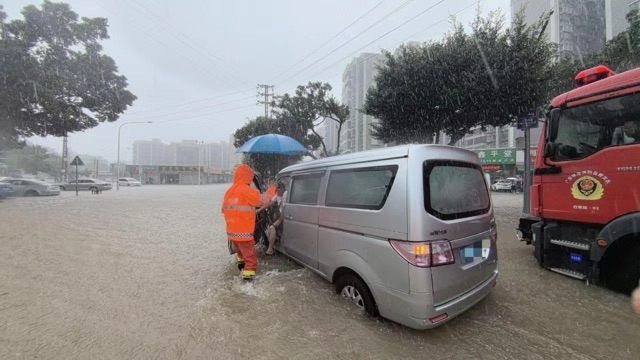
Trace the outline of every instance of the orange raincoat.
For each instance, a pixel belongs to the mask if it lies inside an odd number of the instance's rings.
[[[222,203],[222,212],[225,216],[227,237],[234,242],[246,242],[254,240],[255,221],[256,215],[255,213],[256,207],[261,207],[264,203],[263,197],[258,190],[251,187],[250,184],[254,177],[254,171],[247,165],[241,164],[235,170],[232,184],[225,194]]]

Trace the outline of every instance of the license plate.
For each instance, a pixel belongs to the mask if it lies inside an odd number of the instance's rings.
[[[490,239],[484,239],[473,244],[460,248],[460,257],[464,265],[465,264],[472,263],[476,261],[484,260],[489,256],[491,247],[491,243]]]

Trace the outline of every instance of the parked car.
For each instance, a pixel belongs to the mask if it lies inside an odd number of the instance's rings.
[[[2,182],[0,182],[0,199],[3,199],[8,197],[15,196],[16,194],[15,188],[11,184]]]
[[[10,184],[14,187],[16,196],[45,196],[60,195],[60,188],[56,185],[54,185],[37,180],[29,179],[7,179],[2,182]]]
[[[511,191],[512,187],[512,181],[510,180],[498,180],[491,185],[491,190],[494,191]]]
[[[408,145],[338,156],[296,164],[283,169],[277,176],[277,181],[283,181],[288,191],[285,197],[283,231],[276,249],[334,284],[336,291],[362,311],[383,317],[416,329],[433,328],[456,317],[486,297],[491,291],[498,277],[497,232],[491,200],[477,156],[471,151],[440,145]]]
[[[95,179],[87,178],[77,180],[73,180],[69,181],[67,185],[64,188],[64,190],[76,190],[76,186],[78,190],[112,190],[112,184],[107,182]]]
[[[133,178],[120,178],[119,181],[119,186],[140,186],[142,185],[141,182]]]

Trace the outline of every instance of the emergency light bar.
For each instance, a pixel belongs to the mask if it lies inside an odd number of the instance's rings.
[[[602,64],[593,68],[584,70],[577,74],[575,78],[576,86],[579,87],[610,77],[617,74]]]

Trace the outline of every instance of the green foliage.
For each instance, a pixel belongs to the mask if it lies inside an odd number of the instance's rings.
[[[303,146],[311,151],[317,149],[320,143],[318,138],[314,134],[310,134],[303,129],[294,122],[288,121],[278,118],[274,119],[270,119],[260,116],[250,121],[233,134],[235,139],[234,146],[238,148],[250,139],[256,136],[274,133],[288,136],[300,142]],[[294,157],[265,154],[245,154],[244,158],[244,162],[250,166],[257,172],[265,176],[272,176],[281,169],[287,166],[292,162],[299,161],[300,157]]]
[[[454,143],[475,127],[502,126],[511,123],[516,116],[545,103],[548,99],[547,87],[553,75],[551,65],[555,48],[542,36],[549,14],[536,23],[527,27],[522,13],[517,15],[511,27],[505,30],[502,16],[495,11],[485,18],[478,16],[471,25],[471,34],[467,33],[461,23],[454,23],[453,27],[443,40],[426,43],[419,46],[401,47],[396,54],[386,53],[386,62],[380,69],[376,79],[376,85],[368,90],[363,112],[379,119],[379,124],[373,124],[372,135],[383,142],[408,143],[415,142],[430,143],[442,131],[452,137],[450,144]]]
[[[324,157],[334,154],[331,149],[327,149],[323,139],[314,128],[326,121],[335,121],[338,125],[338,134],[349,117],[349,108],[341,104],[328,93],[333,88],[327,83],[311,82],[305,86],[298,86],[294,95],[284,94],[279,100],[272,102],[274,118],[258,117],[250,121],[234,133],[234,146],[239,147],[253,137],[272,133],[288,136],[300,142],[310,153],[322,147]],[[243,161],[263,175],[271,176],[281,169],[300,160],[300,157],[259,154],[246,154]],[[335,152],[339,153],[339,144]]]
[[[95,127],[102,122],[114,122],[136,98],[127,88],[127,79],[118,73],[118,69],[113,59],[103,53],[100,41],[108,38],[106,18],[79,18],[68,4],[52,2],[45,0],[40,8],[30,4],[22,9],[23,19],[6,21],[7,16],[0,6],[0,79],[0,135],[0,149],[24,145],[24,138],[32,136],[61,136]]]
[[[3,157],[6,159],[6,163],[10,171],[18,170],[22,170],[29,174],[37,175],[38,172],[46,173],[57,179],[61,178],[61,171],[62,159],[60,155],[55,153],[51,153],[44,147],[36,145],[27,145],[21,148],[8,150],[3,153]]]
[[[340,104],[334,97],[329,94],[332,89],[331,85],[327,83],[315,82],[310,82],[305,86],[301,85],[297,87],[295,95],[284,94],[280,99],[272,104],[275,108],[274,112],[276,119],[294,129],[298,129],[306,135],[311,132],[319,142],[322,147],[324,156],[329,156],[333,151],[333,149],[327,149],[323,138],[316,132],[315,128],[328,120],[336,122],[338,126],[338,133],[339,135],[342,127],[349,117],[350,113],[348,106]],[[338,135],[337,143],[338,143],[335,153],[339,153],[340,139]],[[318,149],[317,145],[313,150]]]

